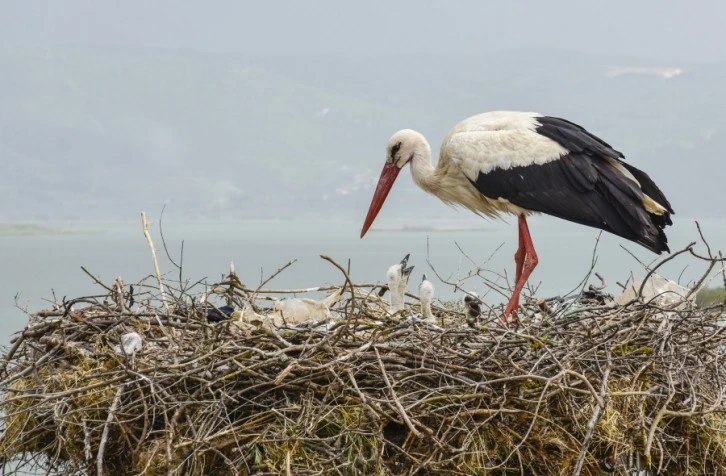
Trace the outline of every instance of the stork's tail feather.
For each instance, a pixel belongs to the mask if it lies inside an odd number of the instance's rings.
[[[657,254],[664,252],[670,252],[667,237],[664,231],[665,222],[664,221],[664,217],[652,214],[649,214],[653,225],[652,229],[647,231],[647,233],[642,240],[638,241],[641,244]]]
[[[657,254],[664,252],[670,252],[668,245],[668,240],[664,228],[671,224],[669,213],[665,211],[652,212],[644,208],[640,208],[637,201],[632,201],[630,207],[624,206],[619,207],[620,216],[622,220],[620,226],[610,227],[601,227],[604,229],[611,232],[640,244]]]
[[[671,225],[670,213],[662,207],[655,211],[651,211],[648,206],[645,206],[645,213],[641,209],[633,216],[636,222],[631,224],[631,229],[635,237],[623,236],[639,243],[657,254],[664,252],[670,252],[668,245],[668,240],[664,230],[666,226]]]
[[[643,194],[643,205],[650,219],[651,225],[646,231],[647,238],[647,243],[640,242],[656,253],[669,252],[668,241],[664,231],[666,226],[672,225],[671,215],[675,213],[671,205],[664,194],[649,176],[648,174],[622,161],[618,162],[627,169],[636,179],[639,183]]]
[[[642,192],[667,210],[667,212],[664,217],[667,225],[671,225],[670,215],[675,213],[665,195],[649,176],[648,174],[623,161],[619,161],[620,165],[624,166],[636,179],[640,184]]]

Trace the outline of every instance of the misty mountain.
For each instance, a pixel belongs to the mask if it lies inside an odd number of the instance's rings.
[[[0,47],[0,190],[0,220],[133,218],[141,209],[154,212],[167,202],[170,212],[183,217],[316,217],[363,218],[383,160],[386,141],[398,128],[415,128],[427,135],[434,150],[453,123],[475,113],[498,109],[519,109],[566,117],[602,136],[661,184],[679,215],[723,216],[722,203],[721,148],[726,138],[726,99],[721,90],[726,78],[726,64],[671,63],[633,58],[582,54],[556,50],[515,50],[480,56],[297,54],[218,54],[179,50],[158,50],[98,47],[31,48],[6,45]],[[416,190],[410,178],[402,176],[386,207],[387,216],[451,216],[452,211]]]

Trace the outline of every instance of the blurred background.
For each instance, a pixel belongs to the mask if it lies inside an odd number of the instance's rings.
[[[726,33],[722,24],[726,9],[724,2],[624,1],[590,4],[575,1],[521,2],[465,1],[423,4],[415,1],[321,2],[211,2],[67,0],[63,2],[3,0],[0,4],[0,199],[0,221],[63,219],[126,219],[141,209],[169,203],[168,213],[187,218],[349,217],[366,207],[381,166],[388,137],[399,128],[416,128],[428,137],[435,152],[447,130],[462,118],[484,111],[502,109],[534,111],[567,118],[600,135],[653,176],[668,193],[679,215],[723,216],[723,145],[726,140]],[[388,216],[451,216],[435,198],[414,192],[412,181],[402,181],[387,206]]]

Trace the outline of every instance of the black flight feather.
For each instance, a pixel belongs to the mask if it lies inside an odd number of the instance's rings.
[[[623,155],[608,144],[579,126],[563,119],[539,116],[537,132],[557,142],[571,152],[561,157],[543,164],[515,167],[504,169],[498,168],[479,175],[473,183],[482,194],[493,199],[503,198],[520,207],[552,215],[566,220],[601,229],[638,243],[655,252],[669,251],[663,227],[671,224],[670,214],[674,212],[664,195],[647,174],[621,161]],[[663,215],[648,213],[643,204],[644,193],[667,209]],[[616,160],[628,170],[639,183],[640,187],[613,166],[606,158]]]

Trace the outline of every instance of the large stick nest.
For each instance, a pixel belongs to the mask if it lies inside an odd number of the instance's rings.
[[[0,454],[8,472],[32,469],[74,474],[595,474],[608,470],[624,475],[640,467],[654,474],[726,474],[725,363],[726,330],[722,324],[723,307],[700,309],[689,301],[666,306],[637,299],[622,307],[603,296],[584,293],[569,299],[527,300],[517,326],[502,326],[496,309],[471,328],[455,306],[435,308],[439,326],[409,318],[419,311],[414,299],[402,315],[388,316],[385,305],[371,287],[346,284],[344,297],[332,310],[333,324],[290,327],[245,324],[233,319],[209,325],[204,308],[182,291],[162,302],[160,294],[136,292],[136,309],[128,309],[128,287],[117,281],[106,296],[73,300],[32,316],[26,328],[15,339],[3,359]],[[233,275],[217,289],[239,306],[249,302],[262,314],[261,290],[246,289]],[[118,346],[122,336],[132,331],[143,337],[143,349],[131,356]]]

